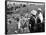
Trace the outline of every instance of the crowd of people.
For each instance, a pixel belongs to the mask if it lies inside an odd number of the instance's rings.
[[[17,25],[17,30],[13,31],[16,33],[25,33],[32,32],[30,33],[35,32],[43,32],[44,30],[44,29],[43,16],[42,9],[40,8],[36,9],[38,10],[34,10],[34,9],[29,12],[31,13],[25,13],[25,15],[24,16],[19,14],[12,13],[12,15],[10,14],[12,16],[7,15],[7,23],[12,25],[13,24],[14,25],[12,26]],[[8,12],[10,10],[15,10],[13,9],[15,5],[15,3],[13,7],[11,5],[10,8],[7,8]],[[16,9],[22,7],[20,6],[16,6],[15,9],[16,11]],[[23,7],[26,7],[26,5],[23,5]],[[10,18],[9,19],[9,17],[10,17]],[[12,22],[13,22],[14,23],[12,23]]]
[[[14,21],[18,23],[17,24],[19,32],[21,31],[22,33],[27,32],[38,32],[39,29],[40,30],[39,33],[42,29],[40,31],[41,26],[38,30],[38,27],[41,25],[39,24],[42,24],[43,20],[43,13],[42,15],[41,10],[38,10],[38,13],[36,10],[32,10],[30,14],[26,13],[25,16],[21,16],[18,18],[19,17],[15,18],[17,17],[12,17],[16,20]],[[18,31],[16,32],[15,30],[16,34]],[[11,23],[10,20],[9,22]],[[40,9],[40,8],[39,7],[39,9]],[[38,26],[38,25],[39,25],[39,26]]]

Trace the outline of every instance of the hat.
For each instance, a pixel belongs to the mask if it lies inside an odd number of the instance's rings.
[[[36,15],[37,13],[37,11],[36,10],[32,10],[31,13],[31,14]]]

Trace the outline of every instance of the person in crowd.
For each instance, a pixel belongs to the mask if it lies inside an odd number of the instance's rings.
[[[29,28],[30,32],[33,32],[34,31],[34,27],[33,29],[35,22],[35,20],[32,15],[29,20]]]
[[[37,23],[42,22],[41,23],[43,22],[43,18],[42,9],[40,8],[38,8],[37,13],[38,11],[37,15],[38,17]],[[40,22],[38,22],[38,21],[39,21]]]
[[[37,16],[37,22],[38,32],[44,31],[43,30],[44,25],[43,22],[43,18],[42,9],[40,8],[38,8],[37,13],[38,11]]]
[[[33,32],[34,31],[34,27],[33,29],[35,22],[35,20],[37,12],[36,10],[32,10],[31,13],[31,15],[29,21],[29,28],[30,32]]]

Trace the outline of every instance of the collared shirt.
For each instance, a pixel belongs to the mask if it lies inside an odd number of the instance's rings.
[[[42,24],[43,18],[43,17],[42,13],[39,13],[38,17],[40,18]]]

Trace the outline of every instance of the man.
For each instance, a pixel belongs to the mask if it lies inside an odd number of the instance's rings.
[[[37,15],[37,19],[35,20],[37,20],[37,24],[38,32],[39,32],[43,31],[43,25],[44,27],[43,20],[43,16],[41,8],[38,8],[37,13],[38,11]]]
[[[34,30],[35,20],[37,12],[36,10],[32,10],[31,13],[31,15],[29,21],[29,28],[30,32],[34,32]]]
[[[41,24],[43,21],[43,16],[41,8],[38,8],[38,14],[37,12],[38,16],[39,20],[40,18]]]

